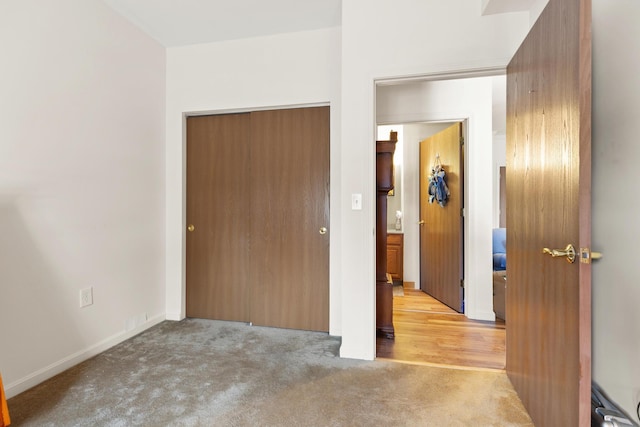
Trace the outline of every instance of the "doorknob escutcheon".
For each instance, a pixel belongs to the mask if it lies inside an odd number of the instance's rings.
[[[189,232],[193,232],[195,230],[195,226],[193,224],[189,224],[187,228],[187,229]]]
[[[568,244],[564,250],[559,249],[555,249],[543,248],[542,253],[551,255],[553,257],[566,257],[567,262],[572,263],[576,260],[576,253],[575,249],[572,244]]]
[[[327,229],[326,227],[322,227],[319,229],[319,233],[322,235],[323,235],[327,233]]]

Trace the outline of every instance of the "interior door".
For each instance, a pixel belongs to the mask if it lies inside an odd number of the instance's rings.
[[[461,139],[462,135],[462,123],[456,123],[424,140],[420,144],[420,289],[457,311],[463,313],[463,289],[461,285],[463,278],[463,219],[461,212],[463,205],[463,163]],[[445,172],[445,179],[450,195],[446,205],[442,206],[435,201],[429,202],[428,183],[432,168],[439,160]]]
[[[188,227],[186,239],[186,312],[188,317],[238,321],[249,321],[249,278],[248,274],[249,256],[249,217],[250,207],[248,195],[250,191],[250,114],[230,114],[223,115],[191,117],[187,118],[187,199],[186,203]]]
[[[507,68],[507,320],[507,373],[536,426],[590,426],[591,352],[591,271],[589,250],[591,242],[591,38],[590,34],[591,4],[589,0],[550,0],[548,4]],[[543,248],[564,250],[569,243],[575,246],[577,260],[570,264],[565,256],[554,257],[543,252]]]
[[[253,324],[307,330],[328,331],[329,321],[329,107],[307,108],[253,112],[251,120],[252,148],[252,192],[251,209],[255,214],[251,222],[252,254],[251,282],[252,286],[251,310]]]

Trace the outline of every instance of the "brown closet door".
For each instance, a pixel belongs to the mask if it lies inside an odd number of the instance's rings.
[[[252,253],[251,274],[251,319],[254,324],[287,328],[322,331],[328,331],[329,301],[329,107],[308,108],[255,112],[251,114],[253,196],[251,202],[252,219],[251,224]],[[322,228],[327,230],[323,235]]]
[[[186,316],[222,320],[249,321],[249,276],[248,272],[249,260],[250,162],[250,114],[231,114],[226,115],[191,117],[187,119],[187,226],[193,225],[194,229],[186,233]]]

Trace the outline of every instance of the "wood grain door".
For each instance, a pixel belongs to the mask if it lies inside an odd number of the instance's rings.
[[[186,316],[222,320],[249,321],[249,280],[248,267],[250,263],[249,253],[250,175],[250,114],[232,114],[226,115],[191,117],[187,119],[187,223],[194,228],[186,234]]]
[[[457,123],[420,142],[420,289],[457,311],[463,313],[463,289],[460,284],[463,277],[463,219],[461,212],[463,205],[463,167],[461,143],[462,130],[461,123]],[[435,202],[429,203],[428,182],[432,167],[436,162],[438,156],[446,174],[445,180],[450,192],[450,197],[444,207]]]
[[[329,317],[329,107],[308,108],[253,112],[251,119],[252,149],[252,178],[253,196],[251,202],[252,219],[251,224],[252,247],[251,284],[251,315],[253,324],[307,330],[328,331]]]
[[[506,342],[508,375],[536,426],[590,426],[591,352],[591,271],[589,252],[591,241],[591,38],[590,34],[591,4],[589,0],[551,0],[508,66],[507,77],[507,314],[508,323]],[[574,264],[564,258],[543,254],[543,248],[564,249],[571,243],[579,253]],[[581,257],[580,248],[588,248]]]

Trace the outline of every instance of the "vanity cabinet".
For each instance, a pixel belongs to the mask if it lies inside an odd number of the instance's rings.
[[[391,276],[394,284],[402,284],[403,280],[403,233],[389,233],[387,237],[387,271]]]

